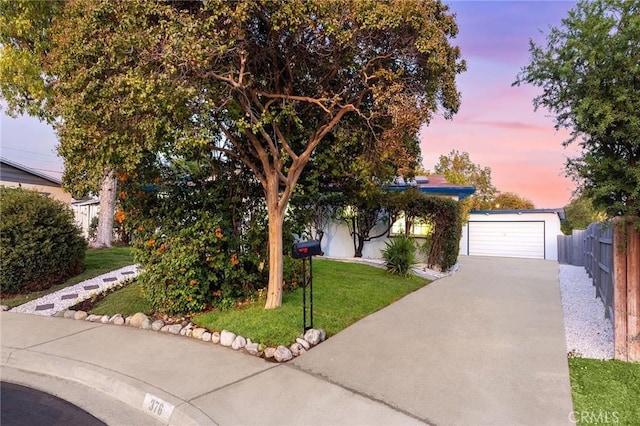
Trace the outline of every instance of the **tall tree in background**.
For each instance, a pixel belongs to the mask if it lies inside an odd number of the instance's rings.
[[[163,65],[163,45],[167,43],[162,27],[172,19],[173,9],[148,2],[129,1],[119,2],[77,0],[68,3],[52,28],[52,47],[47,57],[47,72],[55,77],[53,88],[56,115],[62,118],[56,127],[60,143],[59,152],[65,160],[64,183],[76,194],[100,193],[100,211],[97,244],[109,247],[111,240],[116,193],[116,174],[133,173],[147,152],[156,152],[171,139],[178,124],[187,119],[184,93],[168,76]]]
[[[438,162],[435,167],[435,173],[444,175],[448,182],[452,184],[474,186],[476,189],[476,193],[464,200],[462,209],[464,221],[468,216],[470,209],[482,209],[490,206],[497,192],[491,181],[491,169],[472,162],[470,158],[469,153],[453,150],[447,155],[441,155]]]
[[[204,3],[204,9],[180,16],[182,25],[173,39],[174,68],[184,70],[184,82],[192,82],[199,91],[195,101],[202,107],[199,114],[204,115],[225,135],[215,148],[245,163],[254,173],[264,190],[269,222],[269,281],[266,309],[281,306],[283,275],[283,252],[282,229],[285,211],[302,172],[320,143],[347,116],[354,115],[364,122],[379,144],[393,146],[397,139],[397,132],[417,134],[420,124],[429,122],[434,111],[441,108],[448,118],[459,108],[459,96],[455,84],[455,76],[465,68],[458,49],[449,44],[449,39],[458,33],[454,18],[439,1],[423,0],[381,2],[362,0],[334,1],[312,1],[308,0],[239,2],[218,0]]]
[[[582,0],[562,21],[562,26],[549,30],[546,47],[530,43],[531,63],[523,68],[514,85],[532,84],[542,89],[542,93],[534,99],[534,108],[544,107],[555,115],[555,128],[570,128],[572,136],[563,145],[577,143],[582,149],[582,155],[567,161],[567,172],[577,183],[582,193],[593,201],[595,207],[606,211],[609,216],[623,215],[640,216],[640,5],[639,1],[611,0],[586,1]]]
[[[151,2],[132,1],[122,2],[90,1],[85,0],[40,2],[15,0],[0,3],[0,96],[6,100],[9,114],[25,113],[41,118],[54,126],[59,140],[58,151],[65,161],[63,180],[64,187],[77,198],[93,193],[100,194],[100,216],[95,246],[111,246],[116,194],[116,174],[134,171],[144,154],[170,138],[176,124],[186,119],[184,106],[186,102],[179,87],[169,85],[166,71],[161,65],[165,33],[161,29],[171,18],[174,9]]]
[[[585,229],[592,223],[605,220],[606,217],[605,213],[594,208],[592,201],[583,195],[578,196],[573,198],[568,205],[564,208],[566,216],[566,220],[562,223],[561,227],[563,234],[571,234],[574,229],[581,230]]]
[[[490,202],[488,206],[483,206],[482,209],[495,210],[499,209],[506,210],[531,209],[535,209],[535,207],[533,202],[514,193],[510,192],[499,192]]]

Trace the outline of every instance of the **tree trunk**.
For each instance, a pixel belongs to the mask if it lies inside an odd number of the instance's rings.
[[[117,183],[114,170],[109,168],[105,168],[99,196],[100,204],[100,209],[98,221],[98,226],[96,240],[92,245],[92,247],[100,248],[112,246],[114,213],[115,213],[116,189]]]
[[[269,242],[269,279],[266,304],[264,309],[272,309],[280,307],[282,303],[283,279],[283,229],[284,213],[279,204],[279,200],[278,181],[276,177],[269,180],[266,193],[268,220]]]
[[[357,237],[357,245],[355,249],[354,257],[357,258],[361,258],[363,255],[363,249],[365,241],[364,237],[358,234]]]

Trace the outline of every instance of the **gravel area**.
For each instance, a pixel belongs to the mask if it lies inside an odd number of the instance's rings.
[[[120,283],[125,280],[132,279],[138,275],[138,265],[131,265],[98,276],[88,280],[60,290],[11,309],[10,311],[14,312],[50,316],[62,311],[80,302],[106,290]]]
[[[605,310],[601,299],[597,298],[595,288],[584,267],[565,265],[560,265],[559,278],[564,316],[567,351],[572,354],[586,358],[603,359],[612,359],[614,354],[613,329],[610,320],[604,317]]]

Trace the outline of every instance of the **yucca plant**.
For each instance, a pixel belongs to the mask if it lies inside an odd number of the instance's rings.
[[[382,252],[385,262],[387,271],[397,275],[406,276],[410,273],[412,266],[416,264],[415,247],[413,239],[403,235],[401,235],[386,243],[386,247]]]

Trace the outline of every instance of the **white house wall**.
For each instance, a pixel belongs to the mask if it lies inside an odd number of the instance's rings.
[[[335,257],[354,257],[354,249],[353,238],[349,233],[348,227],[342,222],[332,221],[325,231],[322,242],[322,249],[326,256]],[[381,250],[385,248],[385,242],[390,239],[385,236],[366,242],[363,249],[363,258],[378,259],[382,258]],[[387,225],[378,225],[370,234],[376,235],[383,231]]]

